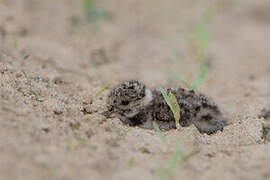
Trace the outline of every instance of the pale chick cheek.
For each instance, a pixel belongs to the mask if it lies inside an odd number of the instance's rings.
[[[146,106],[151,103],[151,102],[153,98],[151,90],[147,89],[146,88],[145,93],[146,94],[144,98],[143,104]]]

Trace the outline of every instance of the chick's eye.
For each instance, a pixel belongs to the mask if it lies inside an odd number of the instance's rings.
[[[120,103],[123,105],[128,105],[129,103],[129,101],[128,100],[124,100]]]

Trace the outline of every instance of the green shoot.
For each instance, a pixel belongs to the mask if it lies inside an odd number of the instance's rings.
[[[89,21],[95,22],[100,19],[105,18],[108,14],[105,10],[97,8],[95,4],[95,1],[93,0],[81,0],[82,4],[83,7]]]
[[[208,66],[203,66],[201,69],[201,70],[198,76],[192,83],[190,87],[190,89],[196,89],[199,84],[204,80],[207,74],[208,70]]]
[[[30,55],[29,54],[25,54],[23,57],[23,60],[27,60],[28,59]]]
[[[73,135],[73,137],[77,140],[82,143],[85,143],[86,141],[86,139],[81,137],[74,131],[72,131]]]
[[[178,166],[183,156],[184,156],[183,153],[181,146],[177,143],[176,146],[176,148],[173,154],[172,154],[168,170],[169,170],[170,173],[173,173],[174,171]]]
[[[136,158],[132,157],[128,159],[128,166],[129,168],[132,167],[135,161],[135,159]]]
[[[194,146],[191,152],[187,154],[184,156],[183,155],[182,161],[186,161],[192,157],[193,156],[197,154],[200,150],[198,146]]]
[[[77,132],[76,132],[80,127],[80,123],[78,122],[74,123],[70,123],[70,127],[72,132],[73,137],[77,140],[83,143],[87,142],[86,141],[86,139],[85,138],[81,138]]]
[[[188,138],[192,133],[193,132],[188,131],[190,132],[185,133],[183,137],[181,138],[184,140]]]
[[[210,35],[207,24],[201,23],[203,24],[199,24],[197,30],[195,32],[196,49],[195,56],[196,54],[196,59],[200,62],[204,61],[206,58],[206,52],[209,46],[210,39]]]
[[[191,43],[195,52],[196,59],[198,62],[205,63],[205,62],[207,59],[207,50],[209,47],[210,42],[210,38],[209,23],[212,17],[212,8],[210,7],[208,7],[198,22],[194,31],[192,35]]]
[[[178,73],[172,70],[172,68],[169,68],[169,71],[173,78],[178,81],[183,83],[186,87],[190,89],[194,89],[204,80],[206,76],[208,71],[208,67],[207,66],[209,58],[207,56],[208,51],[210,43],[210,32],[209,27],[210,21],[213,15],[213,10],[211,6],[208,6],[208,7],[203,14],[199,19],[195,27],[190,36],[189,40],[189,44],[193,53],[195,57],[195,62],[196,62],[200,65],[199,73],[198,77],[193,77],[189,78],[189,76],[188,76],[184,78]],[[181,62],[180,59],[179,55],[176,51],[175,55],[177,62]],[[180,65],[181,66],[185,66],[181,63]],[[194,80],[189,80],[189,79],[193,79]]]
[[[194,146],[191,152],[187,154],[184,154],[184,153],[176,138],[175,145],[175,150],[171,155],[169,163],[167,167],[162,167],[157,169],[157,175],[159,180],[169,180],[173,179],[173,176],[178,167],[180,163],[187,161],[188,159],[195,155],[199,152],[199,148],[198,146]],[[183,139],[187,138],[191,133],[186,133],[183,137]]]
[[[163,134],[159,128],[159,127],[156,122],[153,121],[153,127],[156,132],[161,140],[165,145],[168,145],[168,141],[164,134]]]
[[[179,121],[180,117],[180,107],[178,103],[177,99],[174,94],[170,92],[169,95],[170,100],[173,108],[173,112],[176,125],[177,129],[181,128],[180,127]]]
[[[190,87],[190,83],[186,80],[178,73],[174,71],[170,66],[169,69],[168,69],[173,78],[178,81],[183,83],[186,88],[189,88]]]
[[[177,99],[174,94],[170,92],[169,95],[165,92],[165,90],[161,88],[160,90],[163,96],[163,97],[173,113],[177,129],[181,128],[180,127],[179,123],[180,115],[180,107],[177,101]]]
[[[173,112],[174,110],[174,109],[169,96],[167,94],[165,90],[161,88],[160,87],[161,94],[162,92],[163,97],[168,105]]]
[[[95,96],[97,97],[107,89],[110,87],[110,84],[108,84],[105,86],[97,92]]]
[[[160,180],[170,180],[171,178],[171,174],[169,174],[168,170],[165,168],[158,168],[157,171],[157,179]]]
[[[17,48],[19,47],[19,43],[18,40],[14,40],[14,48],[18,49]]]
[[[68,140],[66,146],[67,144],[67,148],[69,151],[72,147],[72,141],[70,140]]]
[[[118,136],[123,137],[127,136],[127,135],[132,129],[132,127],[129,127],[128,129]]]
[[[181,146],[177,143],[176,144],[175,150],[171,156],[170,163],[169,161],[169,166],[164,168],[159,168],[157,172],[158,178],[160,180],[168,180],[172,179],[174,173],[184,156]]]
[[[203,65],[200,69],[199,75],[197,76],[195,80],[190,83],[190,82],[181,77],[179,73],[176,72],[170,68],[169,67],[169,71],[174,79],[183,83],[185,87],[193,90],[197,88],[199,84],[201,84],[204,79],[206,78],[208,71],[208,67],[207,65]]]

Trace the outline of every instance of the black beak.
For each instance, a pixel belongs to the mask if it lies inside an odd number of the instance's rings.
[[[112,118],[112,116],[114,113],[114,107],[110,105],[108,107],[107,105],[107,110],[105,110],[105,111],[100,114],[104,116],[107,118]]]

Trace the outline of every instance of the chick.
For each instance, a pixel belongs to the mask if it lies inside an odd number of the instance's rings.
[[[124,123],[133,126],[138,126],[142,128],[153,129],[152,122],[155,121],[161,130],[168,130],[176,128],[174,116],[159,90],[153,89],[149,89],[143,84],[136,80],[129,80],[131,81],[126,81],[112,88],[107,98],[107,111],[103,114],[108,117],[114,114]],[[222,131],[224,127],[228,123],[228,119],[223,117],[223,115],[216,104],[209,98],[200,93],[188,89],[182,88],[174,89],[166,88],[167,93],[174,93],[180,107],[180,117],[179,122],[182,127],[188,127],[193,123],[200,133],[212,134],[220,130]]]

